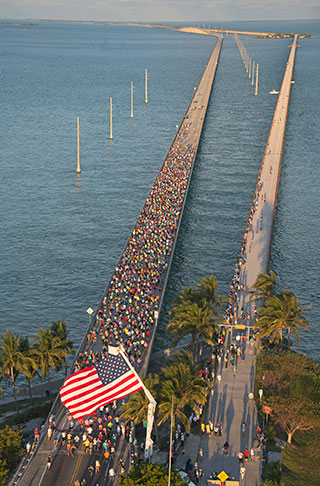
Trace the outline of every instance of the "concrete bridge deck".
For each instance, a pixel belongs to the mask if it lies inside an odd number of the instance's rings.
[[[209,417],[215,422],[220,419],[224,424],[222,438],[202,437],[200,444],[205,454],[201,465],[207,479],[211,472],[225,470],[229,475],[239,479],[239,467],[237,457],[239,450],[252,445],[256,423],[256,414],[254,405],[248,398],[248,393],[252,391],[255,348],[247,348],[243,366],[239,364],[236,378],[229,368],[220,370],[222,380],[209,404]],[[260,271],[266,271],[268,267],[274,217],[275,212],[288,107],[297,40],[295,35],[271,127],[258,181],[262,186],[263,200],[258,198],[258,205],[253,218],[252,225],[255,231],[246,239],[245,248],[246,263],[241,267],[240,280],[247,288],[253,284]],[[85,477],[88,484],[109,484],[105,477],[107,463],[103,463],[100,474],[95,476],[93,481],[88,477],[87,467],[96,457],[79,454],[78,458],[74,459],[66,455],[66,451],[61,449],[53,450],[52,445],[46,438],[44,432],[39,449],[35,453],[25,472],[15,484],[32,485],[73,485],[75,479]],[[220,36],[179,130],[174,143],[179,142],[179,133],[185,133],[183,142],[186,146],[192,144],[196,153],[221,47],[222,38]],[[240,484],[248,486],[256,486],[260,483],[259,462],[255,461],[247,465],[246,478]],[[55,457],[51,472],[46,471],[46,457],[51,452]],[[230,454],[226,457],[222,451],[223,442],[227,439],[230,445]],[[57,415],[59,422],[63,426],[65,422],[63,407],[59,408]],[[241,421],[246,420],[248,427],[245,437],[241,435]],[[239,303],[249,307],[246,294],[241,294]],[[144,358],[147,366],[149,355]],[[187,187],[190,183],[191,171]],[[239,321],[242,316],[238,313]],[[180,217],[177,233],[181,221]],[[191,444],[193,451],[195,444]]]
[[[230,365],[226,369],[223,362],[218,367],[216,374],[221,376],[221,382],[216,384],[216,391],[210,402],[208,416],[215,424],[220,420],[223,425],[222,437],[203,437],[199,445],[203,450],[204,456],[201,466],[205,472],[204,477],[208,478],[213,470],[219,474],[223,469],[229,476],[241,481],[239,485],[248,486],[258,486],[260,482],[260,473],[261,461],[257,457],[261,452],[256,450],[256,459],[245,464],[246,470],[245,478],[240,480],[240,469],[237,454],[247,448],[256,447],[255,437],[257,424],[257,415],[255,405],[249,394],[253,392],[255,356],[257,352],[256,345],[245,344],[245,359],[238,359],[236,365],[237,369],[235,375]],[[244,284],[247,289],[253,285],[259,273],[267,272],[268,268],[281,167],[282,157],[292,78],[298,36],[295,35],[286,67],[258,177],[256,189],[253,200],[253,204],[256,208],[251,222],[252,230],[248,231],[248,223],[245,230],[244,239],[245,244],[244,255],[245,263],[241,266],[240,275],[240,283]],[[249,303],[250,296],[240,290],[240,303],[236,304],[238,324],[248,327],[253,324],[254,312],[254,304]],[[233,336],[229,334],[227,342],[235,341],[236,334],[248,334],[245,330],[233,330]],[[239,310],[243,306],[245,314],[249,309],[251,316],[251,321],[242,320],[243,315]],[[223,453],[223,445],[226,440],[230,443],[230,450],[227,456]],[[245,434],[241,433],[241,425],[243,421],[248,425]]]
[[[86,478],[87,485],[94,484],[108,484],[107,470],[111,463],[103,460],[102,451],[92,456],[79,453],[76,459],[66,454],[65,447],[54,448],[53,443],[46,438],[46,426],[40,438],[40,443],[29,460],[23,464],[11,484],[20,484],[26,486],[57,485],[61,486],[68,485],[73,486],[76,479]],[[221,49],[223,39],[220,34],[187,111],[183,119],[169,153],[160,170],[156,182],[162,173],[166,172],[166,183],[175,184],[176,178],[174,171],[175,159],[177,163],[182,159],[190,156],[190,150],[193,154],[184,192],[182,208],[179,217],[170,255],[167,261],[167,268],[164,272],[164,284],[159,296],[159,312],[161,306],[179,229],[198,148],[204,120]],[[53,412],[56,418],[57,428],[61,430],[67,428],[66,410],[58,397],[53,408]],[[153,341],[157,326],[158,316],[156,320],[148,348],[143,358],[143,363],[139,370],[140,375],[144,376],[147,368]],[[99,457],[102,466],[99,474],[95,474],[93,478],[89,477],[87,467]],[[96,328],[96,314],[101,307],[104,296],[108,296],[109,287],[111,280],[91,321],[89,329]],[[77,354],[81,351],[88,350],[87,336],[85,335]],[[51,470],[47,471],[46,460],[49,454],[54,458]],[[94,347],[94,351],[102,351],[102,342],[99,336],[98,340]],[[126,443],[120,443],[124,455],[127,451]],[[122,256],[128,247],[128,241],[116,267],[120,265]],[[177,146],[177,155],[171,155]]]

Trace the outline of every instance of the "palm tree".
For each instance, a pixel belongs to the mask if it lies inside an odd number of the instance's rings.
[[[127,402],[123,403],[120,409],[122,413],[121,417],[133,420],[135,424],[147,421],[147,417],[149,401],[144,391],[140,389],[140,391],[132,394]],[[145,386],[150,392],[155,399],[157,395],[157,388],[156,388],[159,383],[159,375],[154,375],[149,374],[144,381]]]
[[[199,303],[201,299],[199,291],[195,291],[190,287],[184,287],[180,293],[178,295],[174,301],[174,305],[172,309],[169,311],[169,315],[171,316],[176,314],[182,311],[191,304],[195,303]]]
[[[69,352],[69,355],[73,353],[74,352],[73,345],[72,341],[68,339],[68,335],[67,324],[63,321],[60,319],[57,321],[51,321],[51,324],[50,329],[53,336],[59,338],[64,349]],[[67,373],[67,364],[66,360],[64,360],[65,372],[66,375]]]
[[[162,370],[160,398],[158,408],[158,412],[159,418],[158,425],[170,419],[172,406],[173,406],[173,428],[177,419],[184,424],[187,431],[190,432],[190,423],[186,414],[187,412],[186,408],[189,407],[197,413],[199,413],[199,404],[204,405],[206,401],[206,397],[207,391],[204,380],[200,377],[192,374],[190,368],[181,363],[171,363]]]
[[[264,306],[259,310],[258,317],[254,325],[258,329],[261,337],[270,337],[270,342],[281,343],[284,335],[283,332],[286,331],[289,347],[290,345],[290,338],[291,332],[299,342],[300,337],[299,334],[299,328],[306,329],[310,324],[303,315],[303,312],[311,306],[300,307],[300,301],[295,297],[294,293],[284,290],[279,295],[271,297],[267,300]]]
[[[25,377],[28,383],[29,394],[31,403],[33,403],[32,391],[31,386],[31,382],[38,373],[38,364],[36,359],[32,356],[32,352],[29,341],[29,337],[23,337],[20,342],[20,350],[23,354],[25,358],[21,368],[21,372]]]
[[[121,417],[127,419],[132,419],[136,425],[142,422],[147,422],[148,418],[148,411],[149,401],[144,391],[140,390],[139,392],[133,393],[130,397],[128,401],[123,403],[120,408],[120,411],[122,411]],[[150,392],[156,401],[158,400],[159,382],[159,375],[153,375],[149,373],[144,381],[145,386]],[[156,441],[158,445],[160,444],[157,424],[155,421],[155,429]]]
[[[269,273],[260,273],[251,289],[255,290],[249,290],[247,293],[252,295],[250,302],[256,302],[262,299],[265,303],[273,295],[273,291],[276,284],[276,275],[271,269]]]
[[[45,329],[41,328],[36,334],[38,335],[34,339],[34,345],[32,349],[32,356],[38,358],[39,368],[43,378],[47,378],[50,397],[51,397],[50,386],[50,371],[53,367],[57,371],[61,370],[62,366],[65,366],[66,361],[65,360],[71,353],[68,349],[66,343],[57,336],[52,333],[51,329]]]
[[[225,297],[217,296],[218,283],[214,274],[207,277],[203,277],[197,285],[199,289],[199,293],[201,298],[206,300],[210,306],[215,306],[219,309],[221,309],[223,301],[227,300]]]
[[[7,328],[6,333],[1,335],[0,352],[0,365],[1,375],[5,374],[9,382],[12,386],[16,409],[18,411],[16,399],[16,389],[15,384],[18,373],[22,371],[25,361],[25,357],[23,353],[20,349],[21,338],[17,335],[18,336],[13,335]]]
[[[190,287],[184,287],[174,302],[174,306],[169,313],[169,315],[173,315],[182,310],[187,306],[194,303],[199,304],[205,299],[209,306],[214,306],[220,310],[222,306],[222,303],[227,299],[225,297],[217,296],[218,283],[214,274],[207,277],[203,277],[197,285],[197,289],[193,289]]]
[[[208,345],[213,345],[213,336],[218,327],[216,323],[217,322],[222,320],[219,318],[215,318],[217,311],[208,305],[207,301],[203,299],[200,304],[195,303],[187,305],[177,311],[167,326],[167,330],[175,338],[171,346],[174,347],[185,337],[189,335],[191,336],[191,342],[194,360],[196,360],[198,355],[200,340],[204,340]]]
[[[194,376],[198,375],[199,377],[199,372],[201,368],[201,365],[195,362],[194,358],[191,352],[187,351],[179,351],[174,357],[172,364],[178,364],[182,363],[185,367],[190,369],[190,371]]]

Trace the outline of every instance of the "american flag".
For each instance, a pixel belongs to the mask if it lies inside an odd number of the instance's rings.
[[[108,354],[105,358],[101,359],[96,365],[78,371],[70,375],[65,381],[60,391],[61,400],[71,413],[75,420],[89,416],[93,413],[100,407],[132,393],[142,389],[142,385],[121,354],[117,355]]]

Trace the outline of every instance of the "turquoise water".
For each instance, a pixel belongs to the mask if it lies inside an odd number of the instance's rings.
[[[67,321],[74,344],[79,345],[88,323],[86,309],[97,305],[158,170],[166,154],[215,43],[215,38],[138,27],[41,23],[33,27],[16,25],[0,25],[1,219],[1,294],[0,332],[8,328],[17,333],[29,336],[59,317]],[[288,40],[242,39],[249,53],[259,64],[259,97],[254,97],[234,40],[230,35],[224,42],[175,255],[155,346],[159,348],[169,345],[165,330],[167,312],[174,297],[184,285],[193,285],[204,275],[216,273],[221,293],[226,293],[230,282],[271,120],[276,98],[268,94],[270,90],[279,88],[288,54]],[[297,55],[280,187],[270,266],[278,273],[279,287],[293,290],[304,304],[313,303],[307,314],[312,326],[303,333],[299,349],[317,358],[320,354],[318,317],[320,306],[318,281],[319,199],[318,193],[319,167],[317,154],[319,143],[319,70],[320,22],[292,23],[268,24],[269,30],[310,32],[318,35],[301,41],[302,46]],[[80,116],[82,176],[76,176],[76,116]],[[108,104],[111,95],[114,103],[113,142],[108,140]],[[144,68],[149,70],[149,105],[144,104]],[[134,120],[130,119],[130,80],[134,80]],[[247,23],[237,23],[238,28],[249,28]]]

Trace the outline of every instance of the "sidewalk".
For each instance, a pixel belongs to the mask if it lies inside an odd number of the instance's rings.
[[[230,363],[227,368],[222,367],[223,363],[217,368],[216,375],[221,374],[222,379],[220,384],[216,383],[216,389],[214,395],[210,398],[207,417],[207,424],[209,419],[215,424],[220,421],[223,426],[221,437],[213,434],[210,438],[206,433],[200,437],[191,434],[184,446],[186,460],[190,457],[192,463],[197,462],[205,474],[198,484],[204,486],[214,470],[218,474],[224,470],[232,478],[240,482],[240,486],[258,486],[260,482],[260,465],[261,459],[256,456],[254,461],[249,461],[245,463],[246,472],[244,480],[240,480],[240,467],[238,457],[239,452],[257,445],[254,441],[258,424],[255,403],[249,399],[249,393],[253,391],[254,381],[254,364],[256,353],[256,348],[249,345],[246,349],[244,360],[238,359],[237,368],[237,374],[234,378]],[[226,457],[223,446],[227,439],[229,446],[229,452]],[[243,421],[248,425],[244,435],[241,430],[241,425]],[[203,458],[199,460],[198,456],[200,447],[203,451]]]

